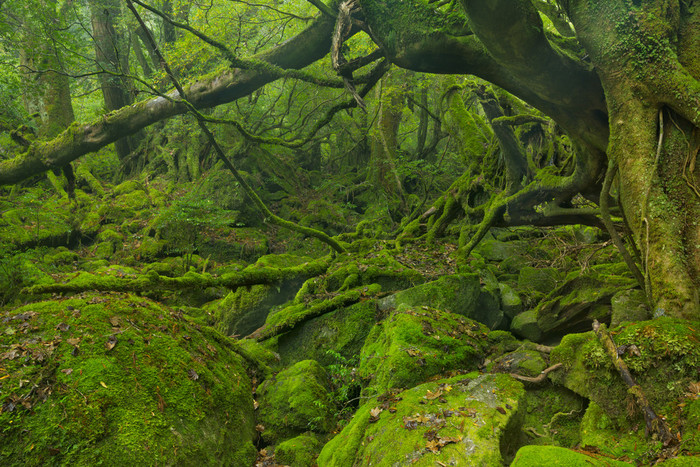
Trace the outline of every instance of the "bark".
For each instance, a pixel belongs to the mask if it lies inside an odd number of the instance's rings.
[[[700,34],[698,27],[688,26],[697,23],[700,13],[690,13],[663,1],[644,2],[642,9],[631,9],[627,2],[616,0],[597,4],[584,1],[569,1],[570,14],[580,39],[596,65],[605,90],[611,119],[608,155],[619,168],[619,198],[635,244],[641,253],[647,293],[654,305],[655,316],[668,315],[697,319],[700,314],[700,247],[700,225],[697,221],[700,217],[700,166],[690,163],[697,157],[700,116],[698,58],[683,48],[688,44],[696,45]]]
[[[95,55],[99,71],[104,71],[99,77],[106,110],[111,112],[132,104],[133,100],[130,81],[126,76],[129,72],[128,49],[124,35],[117,27],[118,22],[121,15],[119,0],[91,0],[90,5],[92,21],[92,31],[95,50]],[[126,137],[115,140],[115,147],[119,159],[123,161],[132,151],[137,143],[130,138]]]

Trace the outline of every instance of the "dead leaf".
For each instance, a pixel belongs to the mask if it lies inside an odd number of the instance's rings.
[[[111,317],[109,319],[110,324],[114,327],[120,327],[120,322],[119,317],[115,316]]]
[[[423,399],[432,400],[436,399],[439,397],[443,394],[441,389],[436,389],[434,392],[429,390],[427,390],[426,394]]]
[[[56,326],[56,330],[57,329],[64,332],[68,331],[70,327],[69,325],[63,322],[61,322]]]
[[[195,370],[191,369],[189,369],[188,372],[188,377],[194,381],[198,380],[199,379],[199,375],[198,374]]]
[[[373,423],[379,420],[379,416],[383,410],[381,407],[376,407],[370,410],[370,418],[368,422]]]
[[[253,400],[254,410],[257,410],[259,406],[259,404],[257,400]]]
[[[81,339],[79,338],[70,338],[66,339],[66,342],[71,345],[76,346],[79,344]]]
[[[104,387],[104,388],[108,388],[108,387],[105,382],[100,381],[100,385]]]
[[[111,335],[105,343],[104,348],[108,351],[112,350],[116,345],[118,341],[118,339],[116,335]]]
[[[441,446],[439,441],[437,440],[431,440],[426,443],[426,448],[432,452],[434,453],[438,453],[440,449]]]
[[[71,368],[67,368],[65,369],[59,370],[63,373],[67,375],[70,375],[73,371],[73,369]]]

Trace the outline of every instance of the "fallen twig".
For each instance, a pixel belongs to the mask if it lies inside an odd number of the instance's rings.
[[[544,381],[548,373],[552,371],[557,369],[562,366],[562,363],[557,363],[547,368],[541,372],[541,374],[536,377],[530,377],[521,375],[514,373],[510,373],[510,376],[521,381],[529,382],[538,384]]]

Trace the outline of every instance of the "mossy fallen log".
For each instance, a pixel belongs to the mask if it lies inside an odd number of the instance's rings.
[[[223,287],[231,289],[258,284],[273,284],[283,280],[295,277],[310,277],[322,274],[327,270],[331,260],[330,255],[318,260],[287,268],[261,267],[249,267],[239,272],[228,273],[218,276],[207,273],[199,273],[192,271],[178,277],[168,277],[152,271],[136,277],[120,277],[83,272],[63,283],[41,284],[25,288],[23,292],[32,295],[51,293],[78,293],[88,291],[130,292],[143,293],[157,291],[174,291],[188,289],[202,289],[212,287]]]

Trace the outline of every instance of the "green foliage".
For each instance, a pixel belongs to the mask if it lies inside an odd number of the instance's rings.
[[[333,390],[331,394],[331,398],[335,406],[339,409],[334,417],[342,424],[346,422],[357,407],[357,402],[359,398],[361,386],[361,381],[357,374],[357,367],[359,363],[359,359],[357,356],[345,357],[332,348],[326,350],[327,357],[333,362],[325,367],[330,379]]]
[[[211,230],[227,226],[232,220],[231,213],[223,209],[211,199],[201,197],[194,194],[188,194],[176,200],[172,205],[159,215],[155,222],[155,226],[160,233],[161,238],[168,242],[168,248],[171,253],[184,255],[187,259],[185,265],[185,270],[188,270],[191,263],[190,259],[197,248],[197,243],[205,230]]]

